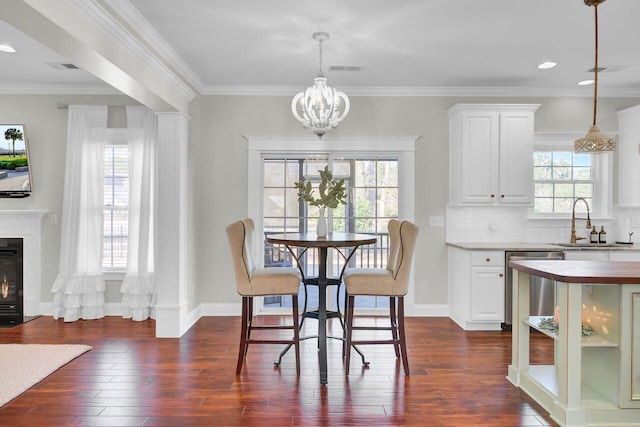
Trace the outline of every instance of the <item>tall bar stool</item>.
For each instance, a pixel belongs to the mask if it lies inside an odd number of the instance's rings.
[[[297,269],[285,267],[257,268],[254,258],[252,247],[254,228],[254,223],[250,218],[232,223],[226,227],[226,231],[234,265],[237,290],[238,294],[242,296],[242,324],[236,375],[240,374],[244,360],[247,354],[249,344],[286,344],[295,346],[296,372],[300,375],[299,327],[298,322],[298,297],[301,275]],[[292,309],[293,325],[253,325],[253,298],[257,296],[287,296],[292,296]],[[251,339],[251,331],[256,330],[267,330],[293,330],[293,337],[289,339]]]
[[[382,344],[393,344],[397,358],[401,358],[405,375],[409,375],[409,367],[406,343],[404,321],[404,297],[408,290],[408,285],[415,244],[419,231],[418,227],[408,221],[390,220],[388,226],[390,245],[388,259],[386,268],[352,268],[345,271],[343,278],[347,294],[345,374],[349,375],[351,348],[355,345]],[[356,296],[388,296],[390,300],[390,326],[354,326],[354,312],[355,300]],[[381,340],[353,340],[353,332],[358,330],[391,331],[391,339]]]

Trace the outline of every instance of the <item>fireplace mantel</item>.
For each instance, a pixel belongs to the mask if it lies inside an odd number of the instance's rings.
[[[43,218],[49,212],[45,210],[0,210],[0,238],[23,238],[23,286],[24,316],[35,316],[40,314],[40,299],[42,280],[42,234]]]

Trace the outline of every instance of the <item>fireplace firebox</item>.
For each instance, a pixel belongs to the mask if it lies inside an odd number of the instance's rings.
[[[0,238],[0,325],[15,325],[23,323],[24,314],[23,303],[23,238]]]

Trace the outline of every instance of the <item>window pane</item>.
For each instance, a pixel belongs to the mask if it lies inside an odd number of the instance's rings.
[[[573,199],[560,198],[556,198],[555,200],[554,198],[554,212],[563,213],[571,213],[572,211]]]
[[[590,180],[591,178],[591,172],[589,167],[574,167],[573,171],[574,173],[574,180]]]
[[[572,198],[573,197],[574,185],[572,184],[555,184],[554,187],[554,197],[568,197]]]
[[[542,167],[534,167],[534,180],[551,180],[552,178],[552,172],[551,174],[552,168],[550,167],[544,167],[540,166]]]
[[[534,166],[550,166],[551,164],[551,153],[547,152],[537,152],[535,153],[534,154]]]
[[[553,160],[552,163],[555,166],[570,166],[572,163],[572,153],[564,152],[554,152],[552,155]]]
[[[549,183],[536,183],[535,186],[535,196],[536,198],[541,197],[552,197],[553,195],[553,184]]]
[[[593,194],[593,188],[592,184],[588,183],[589,184],[581,184],[579,183],[575,185],[575,197],[591,198]]]
[[[264,168],[265,168],[264,179],[264,187],[281,187],[285,185],[284,176],[284,165],[280,162],[275,162],[265,161]]]
[[[553,180],[571,180],[572,178],[571,171],[572,167],[554,167],[553,170]]]
[[[378,161],[377,176],[377,185],[380,187],[397,187],[398,185],[397,178],[398,180],[397,166],[398,162],[394,160],[395,161]]]
[[[398,192],[397,188],[383,188],[378,190],[378,194],[379,198],[378,202],[378,217],[398,217]]]

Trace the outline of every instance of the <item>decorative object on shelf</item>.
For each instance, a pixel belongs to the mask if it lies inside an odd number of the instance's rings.
[[[305,182],[297,180],[294,184],[295,188],[298,189],[298,200],[303,200],[312,206],[319,207],[319,216],[317,230],[318,237],[325,237],[327,234],[327,227],[325,215],[325,208],[337,208],[339,204],[346,204],[346,191],[344,179],[334,180],[332,172],[325,166],[324,170],[318,170],[321,180],[318,187],[319,197],[315,198],[313,195],[312,183],[308,180]]]
[[[313,34],[313,39],[319,41],[319,63],[320,65],[318,75],[314,80],[314,85],[299,93],[293,98],[291,107],[294,117],[301,122],[304,128],[309,128],[320,138],[329,131],[337,127],[340,122],[345,118],[349,111],[350,107],[350,103],[347,95],[326,85],[327,80],[323,73],[322,64],[322,50],[323,42],[329,39],[329,34],[325,32],[317,32]]]
[[[597,153],[615,151],[616,145],[615,141],[601,132],[596,123],[597,107],[598,73],[598,17],[597,6],[606,0],[584,0],[585,5],[594,7],[595,25],[595,52],[594,79],[593,117],[593,121],[588,133],[582,138],[577,139],[574,143],[575,152]]]
[[[541,318],[537,326],[541,329],[543,329],[553,333],[558,333],[558,324],[554,318],[549,317],[547,318]],[[595,334],[592,328],[589,326],[582,325],[582,336],[591,336]]]

